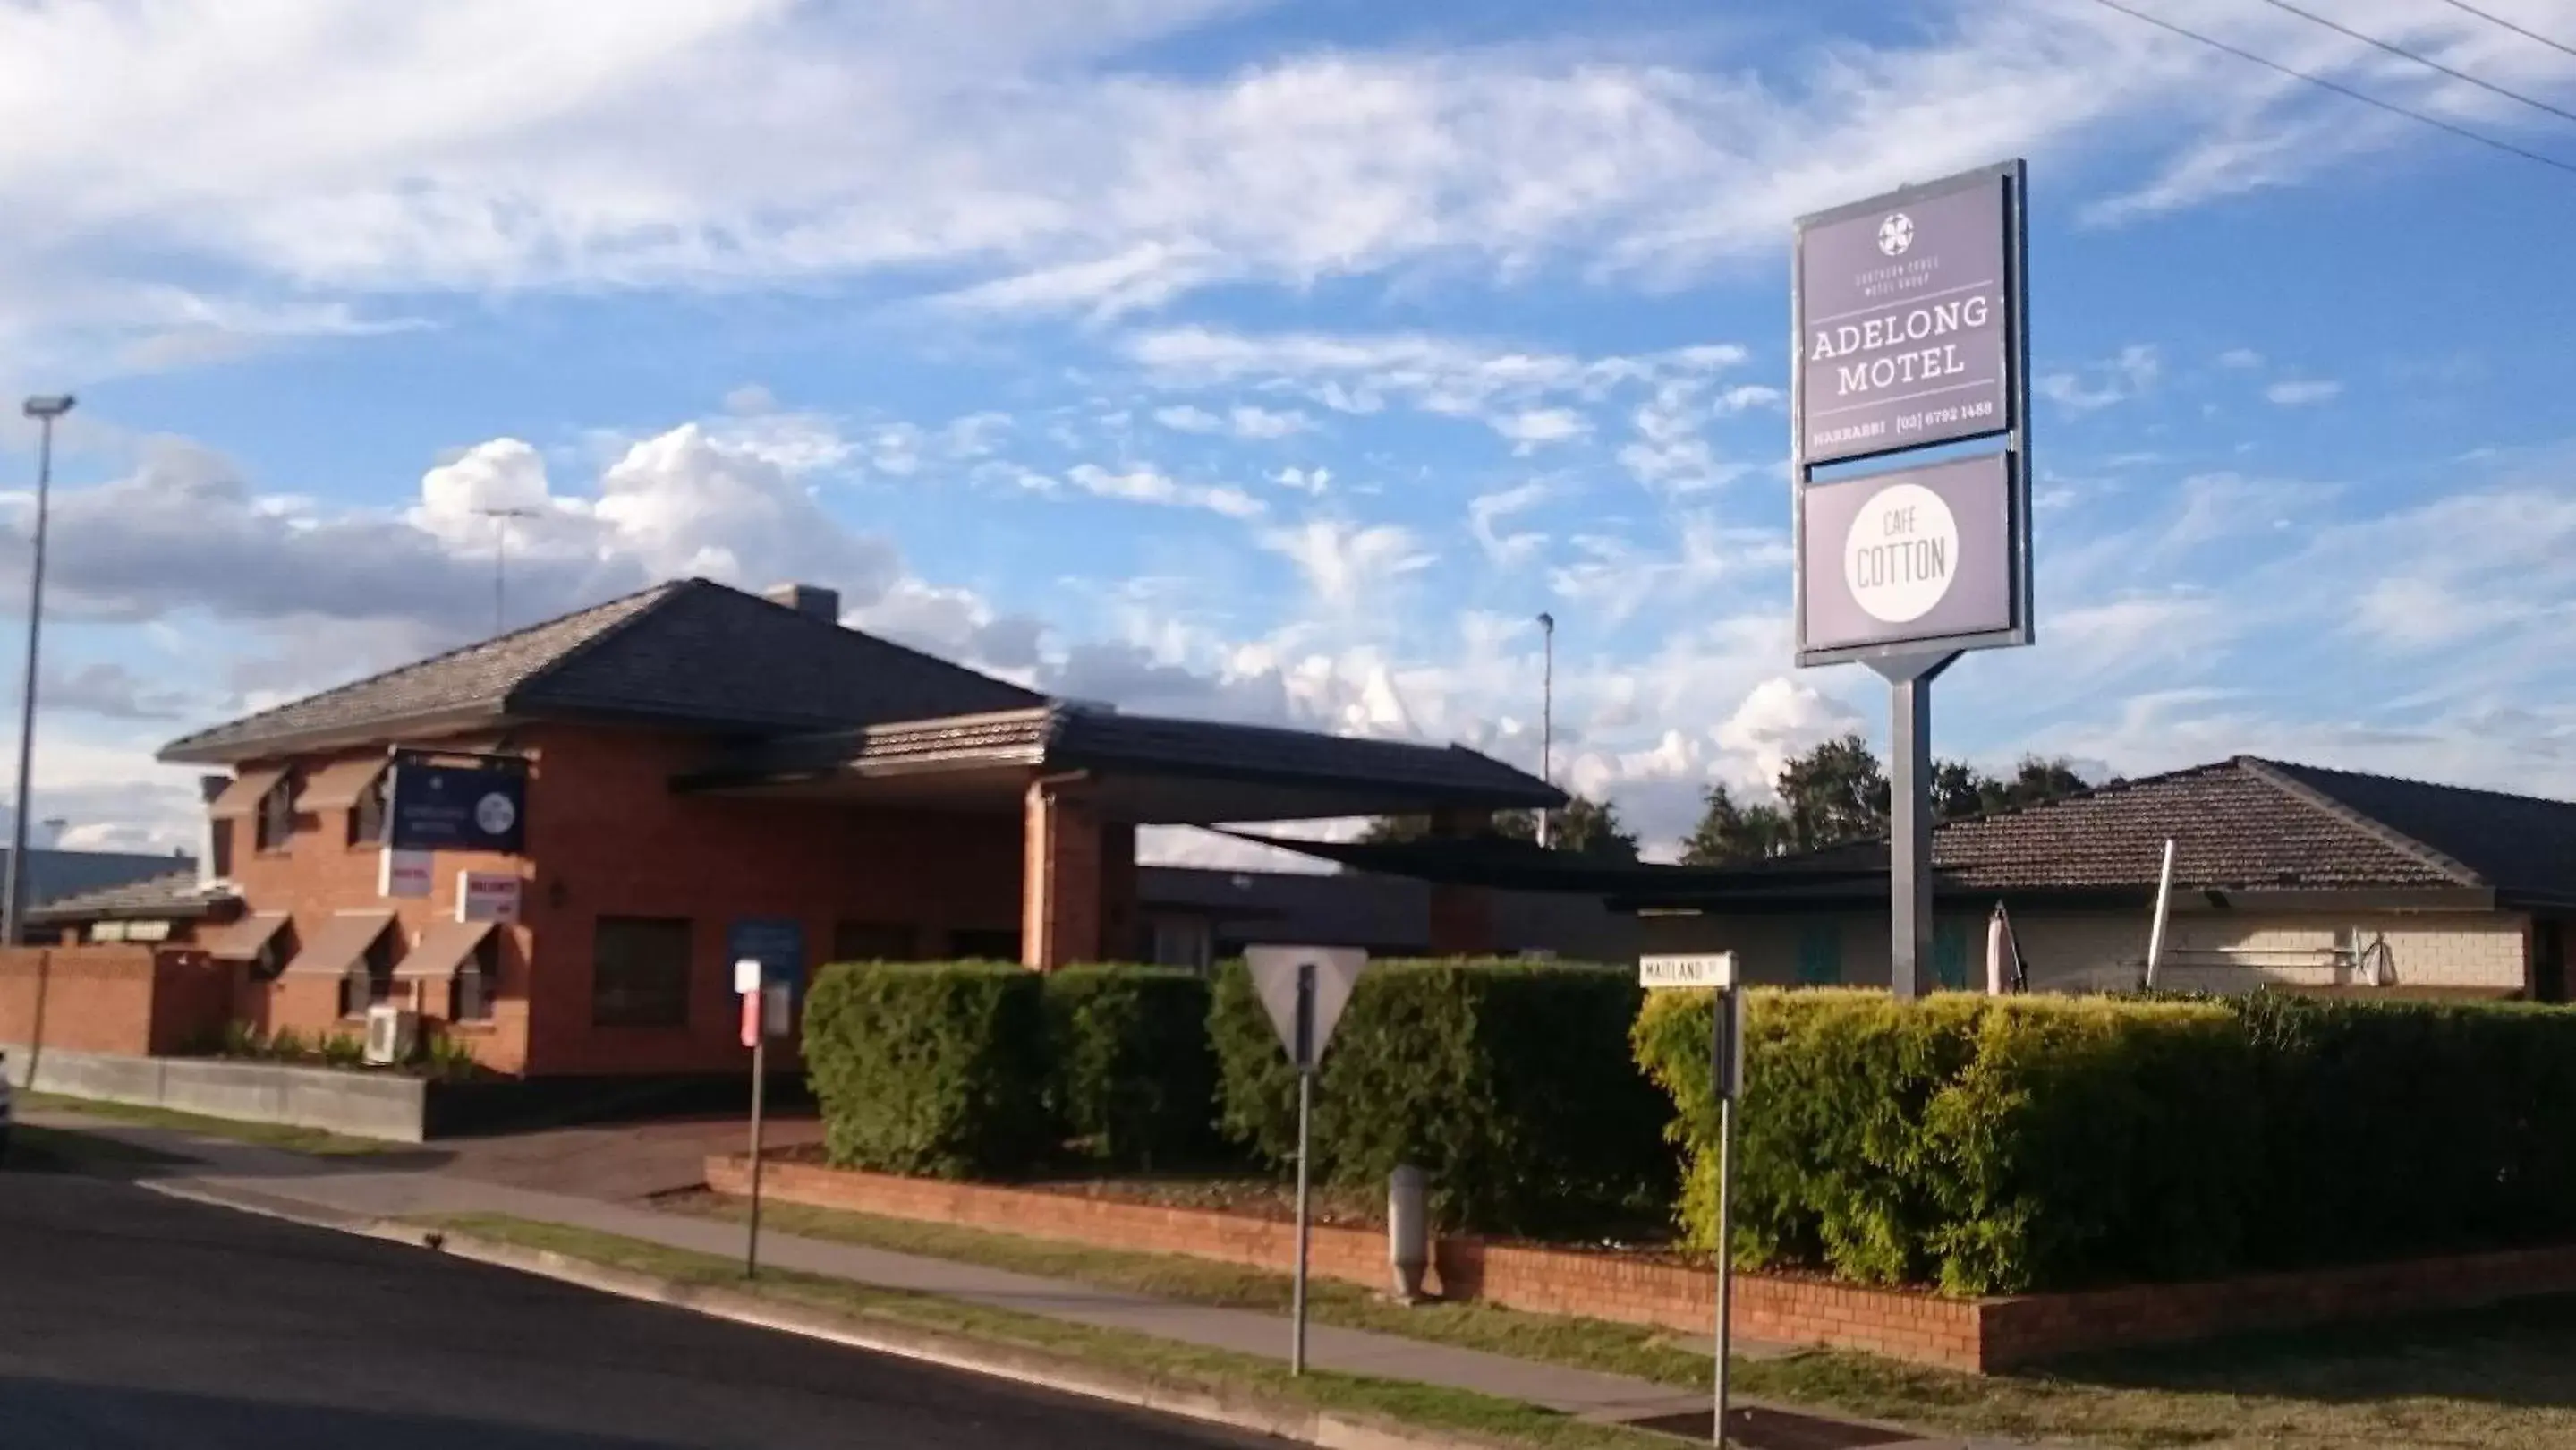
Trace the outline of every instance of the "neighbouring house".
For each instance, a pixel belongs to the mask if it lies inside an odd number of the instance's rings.
[[[1434,886],[1418,879],[1353,872],[1326,874],[1147,865],[1139,869],[1138,900],[1150,944],[1148,961],[1201,968],[1241,953],[1248,944],[1271,942],[1360,947],[1379,957],[1417,957],[1432,954]],[[1490,890],[1490,949],[1501,955],[1544,956],[1577,961],[1628,962],[1639,953],[1639,923],[1632,914],[1610,910],[1599,896],[1539,891]]]
[[[67,897],[127,886],[180,872],[194,873],[198,862],[184,855],[29,848],[22,890],[29,915],[22,935],[41,935],[37,910]],[[0,872],[5,872],[9,851],[0,845]]]
[[[221,940],[222,930],[240,915],[241,902],[224,884],[207,881],[196,862],[182,858],[180,869],[54,897],[26,912],[29,936],[67,946],[123,943],[192,945],[204,938]],[[171,857],[148,858],[165,869],[172,865]]]
[[[833,591],[797,584],[761,596],[685,579],[191,734],[163,749],[163,761],[228,768],[210,781],[204,913],[56,918],[90,936],[116,921],[167,920],[195,951],[242,972],[241,1013],[265,1030],[350,1031],[374,1003],[409,1004],[496,1070],[529,1075],[704,1073],[739,1069],[730,946],[746,929],[801,938],[804,965],[849,958],[988,957],[1038,968],[1151,953],[1134,851],[1137,827],[1428,812],[1453,834],[1498,809],[1559,805],[1564,795],[1534,777],[1468,750],[1119,713],[1042,694],[842,626]],[[515,855],[439,852],[427,897],[387,897],[381,879],[393,752],[510,757],[526,774],[523,848]],[[1449,885],[1430,890],[1422,950],[1463,954],[1494,949],[1496,916],[1484,892]],[[458,902],[467,870],[518,880],[516,921],[465,921]]]
[[[2034,989],[2130,989],[2142,980],[2164,841],[2175,842],[2174,886],[2157,985],[2181,990],[2242,991],[2265,987],[2336,993],[2566,1000],[2568,923],[2576,918],[2576,804],[2246,757],[2111,785],[2056,801],[1942,824],[1934,831],[1936,925],[1931,976],[1943,987],[1983,986],[1988,918],[1996,903],[2006,906]],[[1752,979],[1778,983],[1886,984],[1890,957],[1884,843],[1869,843],[1622,889],[1618,903],[1639,912],[1647,952],[1734,951]]]

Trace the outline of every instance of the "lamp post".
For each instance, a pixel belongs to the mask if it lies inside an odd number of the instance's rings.
[[[482,507],[475,512],[493,520],[495,525],[494,634],[496,638],[505,632],[505,593],[506,533],[510,520],[536,517],[539,510],[523,507]]]
[[[1542,612],[1536,618],[1543,635],[1542,756],[1541,779],[1552,786],[1552,695],[1554,618],[1551,613]],[[1551,811],[1543,806],[1537,815],[1536,842],[1544,850],[1552,845]]]
[[[20,938],[29,816],[32,737],[37,697],[38,663],[54,422],[73,408],[76,399],[65,394],[31,396],[23,403],[23,414],[39,421],[40,443],[37,503],[33,534],[27,642],[10,852],[6,866],[4,895],[0,895],[0,945],[15,946]]]

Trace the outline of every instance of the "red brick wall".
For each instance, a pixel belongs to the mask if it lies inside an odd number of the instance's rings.
[[[532,950],[528,1071],[557,1074],[733,1071],[743,1066],[725,937],[728,923],[738,917],[793,917],[803,923],[810,965],[828,960],[838,920],[917,924],[925,951],[942,952],[951,930],[1008,930],[1019,920],[1021,823],[1018,813],[965,814],[870,810],[829,802],[674,795],[669,778],[707,758],[709,741],[653,732],[548,726],[521,732],[539,756],[529,802],[526,840],[533,872],[525,913]],[[689,1025],[682,1030],[591,1025],[592,924],[602,915],[686,917],[694,921]]]
[[[674,795],[670,777],[705,760],[710,741],[654,731],[548,725],[522,728],[514,738],[531,763],[524,858],[439,852],[431,898],[393,902],[378,895],[379,849],[347,847],[345,811],[307,815],[284,851],[236,854],[234,876],[252,911],[288,911],[305,940],[337,909],[391,909],[408,937],[433,920],[453,920],[460,871],[516,871],[527,879],[521,923],[505,931],[493,1022],[456,1028],[484,1063],[501,1071],[558,1074],[730,1072],[742,1065],[725,930],[736,917],[789,916],[803,923],[810,966],[828,960],[839,920],[919,924],[925,951],[939,952],[953,929],[1008,930],[1018,920],[1021,834],[1018,815],[873,811],[826,802]],[[601,916],[681,917],[693,920],[689,1021],[684,1028],[593,1027],[591,1017],[593,923]],[[312,1035],[359,1029],[338,1017],[335,980],[286,976],[253,993],[242,1014]],[[447,993],[439,983],[420,1005],[432,1020],[445,1015]]]
[[[2576,1245],[2187,1284],[1970,1300],[1791,1276],[1737,1274],[1730,1311],[1734,1336],[1748,1341],[1843,1348],[1972,1373],[1992,1372],[2083,1351],[2478,1305],[2520,1296],[2576,1292]],[[1034,1237],[1283,1269],[1293,1262],[1293,1226],[1282,1221],[1055,1192],[923,1180],[789,1163],[765,1167],[764,1192],[785,1201],[883,1216],[959,1224]],[[1444,1237],[1435,1243],[1428,1287],[1449,1299],[1707,1334],[1714,1316],[1714,1277],[1704,1269],[1663,1259]],[[1318,1275],[1381,1289],[1392,1287],[1383,1232],[1318,1226],[1313,1232],[1309,1269]],[[707,1182],[721,1193],[748,1192],[745,1162],[725,1156],[707,1161]]]
[[[190,951],[141,945],[117,944],[75,947],[0,949],[0,1042],[33,1043],[74,1051],[137,1055],[174,1052],[221,1028],[232,998],[233,971]]]
[[[1039,970],[1100,959],[1103,954],[1104,881],[1110,873],[1103,830],[1080,781],[1036,781],[1027,787],[1023,803],[1022,963]],[[1132,877],[1132,835],[1126,835]]]

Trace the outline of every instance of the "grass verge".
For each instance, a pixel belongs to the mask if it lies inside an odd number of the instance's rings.
[[[337,1134],[319,1129],[212,1117],[169,1109],[64,1096],[50,1093],[23,1093],[18,1100],[23,1107],[60,1110],[142,1127],[159,1128],[236,1141],[249,1145],[319,1156],[362,1156],[415,1148],[409,1145]]]
[[[2110,1445],[2142,1450],[2200,1446],[2210,1450],[2417,1450],[2428,1445],[2530,1450],[2576,1445],[2576,1298],[2536,1300],[2465,1313],[2092,1356],[2033,1372],[1976,1377],[1849,1353],[1816,1352],[1737,1362],[1732,1381],[1741,1395],[1954,1434]],[[971,1229],[771,1202],[764,1205],[764,1224],[777,1231],[1014,1270],[1197,1303],[1284,1311],[1290,1294],[1287,1276],[1188,1258],[1092,1248]],[[1708,1356],[1654,1329],[1466,1304],[1402,1307],[1352,1285],[1316,1280],[1309,1289],[1315,1320],[1695,1388],[1707,1382]],[[661,1200],[676,1211],[739,1220],[737,1201],[707,1192]]]
[[[584,1229],[500,1214],[429,1215],[416,1223],[698,1286],[725,1288],[871,1323],[922,1331],[1037,1353],[1165,1386],[1235,1394],[1251,1392],[1286,1404],[1388,1420],[1419,1430],[1474,1437],[1489,1444],[1543,1450],[1668,1450],[1675,1441],[1653,1433],[1580,1421],[1523,1403],[1437,1386],[1318,1371],[1294,1379],[1275,1361],[937,1297],[859,1285],[844,1280],[773,1268],[746,1284],[737,1261]]]

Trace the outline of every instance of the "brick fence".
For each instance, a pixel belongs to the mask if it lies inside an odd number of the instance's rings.
[[[2073,1353],[2484,1304],[2517,1297],[2576,1291],[2576,1246],[2412,1260],[2359,1267],[2084,1292],[1966,1299],[1798,1276],[1738,1273],[1732,1331],[1747,1341],[1856,1350],[1975,1374],[2003,1370]],[[764,1195],[779,1201],[1127,1250],[1178,1254],[1275,1270],[1291,1263],[1294,1226],[1281,1220],[1052,1191],[906,1178],[793,1163],[764,1165]],[[1428,1286],[1444,1298],[1707,1334],[1714,1311],[1714,1278],[1705,1270],[1669,1259],[1449,1236],[1436,1242]],[[1383,1290],[1393,1288],[1383,1232],[1318,1225],[1312,1232],[1309,1266],[1314,1274]],[[706,1163],[708,1186],[731,1195],[748,1192],[746,1161],[729,1155]]]
[[[220,1030],[232,1011],[236,969],[189,948],[117,944],[67,947],[0,947],[0,1043],[130,1055],[171,1053]]]

